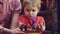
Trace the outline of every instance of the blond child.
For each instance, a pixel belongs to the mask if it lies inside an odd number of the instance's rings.
[[[34,28],[32,27],[36,27],[36,29],[38,26],[39,29],[39,33],[42,34],[44,34],[41,32],[45,31],[45,21],[43,17],[41,16],[37,16],[38,13],[40,8],[41,8],[41,0],[23,0],[24,12],[24,14],[20,16],[19,17],[18,22],[19,22],[17,27],[22,26],[20,25],[24,25],[28,26],[28,30],[33,30]],[[36,31],[37,30],[38,30],[37,28]]]

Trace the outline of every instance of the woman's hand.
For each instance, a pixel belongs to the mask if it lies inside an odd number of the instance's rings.
[[[12,33],[15,34],[24,34],[24,32],[23,32],[18,28],[14,29],[16,30],[12,30]]]

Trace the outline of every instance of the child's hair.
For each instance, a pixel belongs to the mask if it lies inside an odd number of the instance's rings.
[[[37,7],[39,10],[40,6],[41,0],[23,0],[23,4],[24,8],[27,4]]]

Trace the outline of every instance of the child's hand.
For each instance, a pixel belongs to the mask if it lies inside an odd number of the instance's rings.
[[[39,31],[44,31],[45,30],[45,26],[42,22],[42,24],[39,24],[35,25],[36,30]]]
[[[45,23],[41,23],[40,25],[41,31],[45,31]]]

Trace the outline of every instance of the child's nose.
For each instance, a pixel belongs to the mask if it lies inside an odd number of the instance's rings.
[[[32,12],[32,11],[29,12],[31,16]]]

